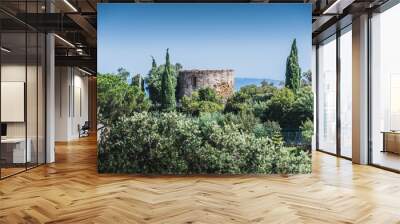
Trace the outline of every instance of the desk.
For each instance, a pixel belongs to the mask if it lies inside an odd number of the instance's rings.
[[[382,132],[383,134],[383,152],[390,152],[398,154],[400,154],[400,131],[385,131],[387,132]]]
[[[28,138],[26,142],[28,143],[26,149],[27,149],[25,152],[25,138],[8,138],[4,139],[1,139],[2,150],[1,154],[2,158],[3,159],[8,163],[18,164],[22,163],[31,162],[31,143],[32,145],[31,139]]]

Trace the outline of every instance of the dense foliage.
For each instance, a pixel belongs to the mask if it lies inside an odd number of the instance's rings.
[[[166,65],[164,64],[157,66],[157,64],[154,58],[152,58],[152,67],[148,74],[149,75],[145,78],[145,82],[147,85],[147,89],[149,93],[149,97],[153,105],[156,109],[161,107],[162,101],[161,90],[162,92],[162,78],[163,76],[166,72]],[[177,78],[178,74],[176,73],[183,67],[178,63],[174,65],[173,65],[169,63],[168,69],[168,73],[167,78],[169,87],[173,87],[175,92],[176,91],[175,89],[177,85]]]
[[[312,138],[314,132],[314,128],[313,123],[312,121],[307,119],[307,120],[303,122],[300,128],[302,136],[302,137],[306,143],[311,144],[308,146],[311,146]]]
[[[252,111],[260,117],[262,117],[263,110],[265,109],[266,103],[275,93],[279,89],[267,83],[263,83],[261,86],[251,85],[245,86],[241,88],[238,92],[235,92],[233,96],[228,99],[225,108],[225,112],[230,113],[228,112],[237,113],[247,111]]]
[[[220,112],[224,109],[224,105],[222,102],[220,97],[216,94],[215,90],[214,90],[210,88],[202,88],[197,91],[193,92],[191,96],[184,96],[181,101],[181,111],[188,114],[195,116],[197,116],[201,114],[202,113],[209,113]]]
[[[273,121],[277,121],[283,129],[299,129],[300,125],[307,119],[312,120],[313,116],[313,94],[311,88],[307,86],[302,88],[298,90],[296,95],[291,89],[285,88],[280,89],[276,93],[267,103],[264,115],[264,119],[272,120]]]
[[[257,136],[255,137],[269,137],[276,141],[276,140],[281,139],[281,129],[280,124],[274,121],[268,121],[264,123],[257,123],[253,129],[253,133]]]
[[[250,113],[264,122],[269,121],[274,121],[278,123],[282,129],[298,130],[303,122],[307,120],[312,120],[313,116],[313,94],[310,86],[306,86],[300,87],[298,91],[296,92],[288,88],[279,88],[269,85],[265,85],[259,86],[251,85],[242,88],[231,97],[228,100],[224,109],[225,113],[241,113],[245,112]]]
[[[99,145],[98,164],[99,172],[134,173],[174,174],[209,173],[240,174],[247,173],[311,173],[311,164],[309,156],[304,151],[284,148],[280,142],[275,142],[266,137],[258,137],[254,134],[240,131],[237,124],[224,120],[223,115],[200,117],[193,117],[174,112],[170,113],[144,113],[136,113],[132,116],[123,118],[112,124],[101,137]]]
[[[128,75],[125,73],[119,73],[117,74],[98,74],[97,79],[97,95],[98,115],[98,119],[99,123],[104,125],[111,124],[120,117],[133,115],[134,112],[139,112],[146,111],[150,108],[150,103],[144,92],[138,87],[134,85],[129,85],[127,81]]]
[[[285,87],[279,88],[267,82],[263,82],[259,85],[248,85],[243,87],[228,98],[222,99],[213,88],[201,88],[189,95],[177,100],[178,71],[183,68],[180,63],[171,64],[168,48],[166,53],[165,64],[158,65],[152,57],[152,67],[144,80],[139,74],[133,77],[123,68],[118,69],[118,74],[98,74],[98,121],[104,128],[100,135],[98,163],[99,172],[180,174],[201,173],[307,173],[311,171],[311,164],[309,151],[313,132],[313,94],[311,88],[311,72],[305,72],[301,78],[298,63],[296,41],[294,40],[287,64]]]
[[[144,84],[144,80],[140,74],[136,74],[138,75],[135,75],[132,79],[131,85],[138,87],[138,88],[144,92],[145,91]]]

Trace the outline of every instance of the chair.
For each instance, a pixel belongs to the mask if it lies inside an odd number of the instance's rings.
[[[82,126],[81,128],[79,124],[78,126],[79,132],[79,138],[84,137],[90,136],[89,135],[90,124],[89,121],[85,121],[85,122]]]

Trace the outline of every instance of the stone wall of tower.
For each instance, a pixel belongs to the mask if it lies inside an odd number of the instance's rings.
[[[234,91],[234,71],[230,69],[226,70],[184,70],[179,72],[178,85],[178,94],[179,98],[186,96],[191,96],[192,92],[197,90],[201,88],[209,87],[215,89],[218,95],[225,99],[232,95]]]

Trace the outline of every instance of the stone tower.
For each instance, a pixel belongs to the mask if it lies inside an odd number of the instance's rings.
[[[233,94],[234,90],[234,70],[229,69],[227,70],[183,70],[179,72],[179,76],[178,93],[179,98],[186,96],[191,96],[192,92],[197,90],[201,88],[209,87],[215,90],[219,96],[220,96],[224,99],[226,99]]]

